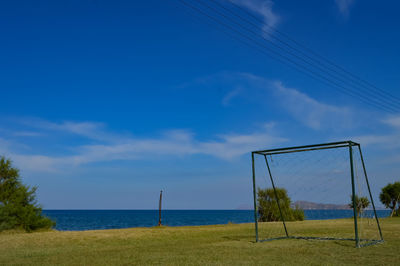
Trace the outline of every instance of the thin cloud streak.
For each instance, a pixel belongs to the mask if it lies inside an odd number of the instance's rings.
[[[336,124],[337,125],[346,121],[350,116],[350,109],[322,103],[299,91],[298,90],[286,87],[280,81],[272,82],[272,85],[276,90],[282,100],[282,104],[291,114],[291,115],[311,128],[316,129],[321,129],[329,121],[330,127]]]
[[[72,134],[79,136],[84,137],[88,139],[102,141],[109,141],[111,142],[117,140],[116,134],[111,134],[105,130],[106,126],[104,123],[89,121],[85,121],[79,122],[71,121],[53,122],[38,118],[23,118],[21,119],[17,119],[18,122],[26,126],[28,126],[34,129],[40,130],[40,132],[36,132],[38,135],[41,134],[55,133]]]
[[[124,137],[107,131],[104,124],[88,122],[77,122],[69,121],[59,124],[43,120],[40,125],[36,123],[35,126],[43,131],[65,130],[68,134],[80,136],[91,139],[96,140],[96,144],[92,144],[68,147],[69,155],[49,156],[41,154],[33,154],[12,150],[12,143],[0,140],[0,153],[5,155],[11,157],[20,168],[28,171],[49,172],[55,172],[68,167],[77,167],[86,164],[102,162],[138,160],[151,158],[174,157],[182,157],[194,155],[203,155],[210,156],[224,160],[232,160],[250,152],[255,149],[259,149],[261,145],[265,146],[276,145],[286,141],[286,139],[272,134],[273,124],[268,124],[258,130],[258,131],[246,134],[224,134],[215,136],[213,139],[202,141],[198,140],[192,132],[187,130],[175,130],[165,131],[161,136],[152,138]],[[107,136],[101,142],[99,136]]]
[[[232,99],[239,95],[242,89],[239,87],[237,88],[232,90],[225,95],[222,100],[222,105],[227,106],[231,104],[229,103],[233,100]]]
[[[268,103],[276,106],[303,124],[312,129],[317,130],[327,129],[337,131],[346,130],[359,124],[355,118],[355,111],[347,106],[343,106],[326,103],[316,99],[296,88],[292,88],[285,86],[283,82],[278,80],[273,80],[247,72],[231,72],[227,71],[196,79],[190,83],[184,85],[185,88],[194,87],[198,87],[203,90],[206,88],[215,90],[216,87],[229,88],[234,88],[236,89],[227,90],[222,98],[221,102],[222,106],[234,106],[234,103],[247,102],[262,104]]]
[[[354,0],[335,0],[335,2],[337,6],[339,11],[343,17],[348,18],[350,14],[350,10],[354,3]]]
[[[242,6],[246,8],[252,12],[262,17],[264,23],[262,26],[263,34],[265,37],[269,37],[267,33],[273,31],[273,28],[277,27],[280,21],[280,18],[272,9],[274,2],[270,0],[262,1],[264,0],[230,0],[234,3],[238,5]]]
[[[400,135],[400,115],[394,116],[381,120],[381,126],[389,127],[388,131],[391,133],[387,134],[378,134],[380,135],[375,134],[363,135],[355,137],[353,138],[360,142],[364,145],[379,145],[383,146],[387,149],[395,149],[400,148],[400,141],[399,143]]]
[[[247,95],[254,95],[255,100],[264,101],[272,96],[275,103],[297,120],[307,126],[315,130],[329,128],[337,130],[341,128],[347,128],[352,122],[353,118],[353,114],[350,108],[343,106],[338,106],[324,103],[313,98],[297,89],[287,87],[280,81],[272,81],[263,77],[248,73],[231,73],[231,75],[225,73],[218,78],[225,79],[229,82],[232,82],[232,76],[234,82],[244,83],[241,91],[230,96],[230,101],[235,97],[250,97]],[[260,95],[259,92],[264,92],[264,95]]]
[[[394,116],[387,119],[383,120],[383,123],[387,124],[393,127],[399,128],[400,130],[400,115],[398,116]]]

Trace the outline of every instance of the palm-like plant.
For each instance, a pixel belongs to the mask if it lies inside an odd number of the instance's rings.
[[[360,216],[366,207],[367,208],[370,204],[370,202],[367,197],[358,197],[358,195],[356,195],[354,196],[355,204],[356,208],[357,216]],[[354,206],[353,198],[351,195],[351,202],[349,205],[350,208],[353,208]]]

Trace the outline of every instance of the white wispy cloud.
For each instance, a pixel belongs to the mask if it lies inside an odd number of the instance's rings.
[[[100,161],[125,160],[133,160],[147,158],[150,156],[183,156],[199,154],[206,155],[228,160],[235,158],[248,153],[253,150],[265,145],[267,146],[284,142],[286,139],[272,135],[264,128],[258,132],[247,134],[232,134],[216,136],[215,140],[201,141],[195,139],[192,133],[180,130],[176,131],[168,132],[159,138],[143,139],[128,139],[123,143],[103,145],[90,145],[82,147],[79,155],[73,157],[74,163],[79,164]]]
[[[351,7],[353,6],[354,2],[354,0],[335,0],[335,2],[337,6],[339,11],[343,17],[347,18],[349,16]]]
[[[52,132],[62,133],[67,134],[72,134],[94,140],[105,141],[107,140],[112,141],[118,139],[115,135],[105,130],[106,125],[104,123],[91,121],[82,121],[78,122],[74,121],[64,121],[58,122],[50,121],[35,117],[23,118],[18,118],[14,120],[22,124],[31,128],[32,130],[26,131],[33,135],[34,134],[38,136],[46,134],[53,134]],[[38,131],[35,131],[32,129],[36,129]]]
[[[222,100],[222,104],[225,106],[228,106],[230,104],[231,100],[235,98],[235,97],[239,95],[242,89],[239,87],[236,88],[230,91],[224,96]]]
[[[12,133],[14,134],[12,135],[19,137],[35,137],[44,136],[41,133],[32,131],[17,131]]]
[[[30,149],[26,145],[1,138],[0,139],[0,156],[4,156],[10,159],[18,166],[23,166],[23,171],[35,171],[39,170],[42,172],[52,172],[56,171],[55,167],[57,159],[42,155],[34,155],[21,153],[20,151]],[[21,135],[22,138],[26,136]]]
[[[30,122],[30,125],[41,129],[55,131],[61,131],[67,133],[71,133],[86,137],[95,139],[104,137],[103,130],[104,124],[96,122],[80,122],[64,121],[59,123],[53,122],[48,121],[40,119],[35,119]]]
[[[233,133],[217,135],[208,140],[198,140],[194,133],[189,130],[167,130],[158,137],[146,138],[127,136],[108,131],[105,125],[100,123],[67,121],[58,123],[42,120],[36,120],[41,122],[32,126],[41,131],[61,131],[68,134],[85,137],[91,140],[96,140],[96,144],[88,144],[73,146],[65,144],[68,154],[54,156],[46,155],[46,145],[43,153],[32,153],[32,149],[28,149],[29,153],[12,149],[13,144],[0,139],[0,153],[12,158],[18,167],[27,171],[52,172],[71,167],[76,167],[90,163],[124,160],[135,160],[176,156],[181,157],[193,155],[204,155],[211,156],[225,160],[231,160],[241,156],[261,147],[266,147],[284,142],[287,140],[272,133],[274,124],[267,124],[255,132],[244,134],[237,134]],[[63,137],[61,133],[59,137],[61,143]],[[49,144],[47,151],[52,149]]]
[[[242,6],[246,8],[252,12],[262,17],[264,23],[262,26],[262,30],[264,31],[264,35],[267,36],[269,35],[266,32],[271,32],[271,28],[276,28],[280,21],[280,16],[274,12],[272,8],[273,8],[274,2],[270,0],[231,0],[236,4]]]
[[[393,127],[399,128],[400,130],[400,115],[398,116],[393,116],[389,118],[383,120],[383,123],[387,124]]]
[[[272,83],[272,84],[280,98],[282,106],[294,117],[308,126],[314,129],[319,129],[323,126],[332,128],[344,124],[350,124],[349,119],[352,117],[349,108],[332,105],[320,102],[304,93],[298,90],[284,86],[279,80]]]
[[[20,169],[25,172],[44,172],[53,173],[58,172],[62,168],[67,167],[69,164],[66,158],[60,157],[59,158],[42,155],[21,154],[13,152],[4,154],[6,157],[10,158],[16,166]]]
[[[239,88],[227,92],[221,102],[225,106],[229,104],[236,98],[249,99],[254,102],[264,103],[268,102],[278,105],[280,109],[285,111],[297,120],[308,127],[316,130],[321,129],[330,129],[339,130],[348,128],[354,125],[354,116],[353,112],[349,107],[325,103],[316,99],[297,89],[285,86],[282,81],[276,81],[246,72],[225,72],[200,79],[196,83],[201,82],[202,89],[206,84],[219,85],[217,86]]]
[[[270,147],[287,141],[287,139],[279,136],[272,135],[270,132],[271,128],[275,126],[271,123],[267,123],[260,131],[249,134],[238,134],[220,135],[218,141],[210,141],[199,144],[200,149],[203,153],[215,156],[220,158],[229,159],[243,155],[247,153],[251,150],[257,150],[257,149]]]
[[[385,118],[379,121],[379,123],[375,126],[380,127],[384,127],[386,126],[385,130],[385,134],[372,134],[360,135],[353,138],[364,145],[379,145],[385,148],[394,149],[400,148],[400,115],[396,116],[392,116],[388,118]]]
[[[385,135],[369,134],[371,135],[366,135],[356,136],[351,139],[353,139],[357,142],[361,143],[364,145],[362,146],[377,145],[384,145],[386,146],[391,143],[396,143],[397,140],[399,136],[395,135],[397,134],[391,135]]]

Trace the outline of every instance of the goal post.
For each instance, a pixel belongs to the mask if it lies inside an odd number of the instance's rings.
[[[256,151],[252,151],[252,170],[255,234],[256,242],[270,241],[281,239],[332,240],[343,240],[354,241],[356,248],[384,242],[369,182],[360,144],[352,141],[336,142]]]

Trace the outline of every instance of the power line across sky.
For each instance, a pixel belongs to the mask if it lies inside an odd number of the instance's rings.
[[[313,79],[318,81],[344,94],[355,98],[382,111],[389,113],[396,113],[400,112],[400,99],[354,74],[311,49],[307,47],[285,33],[270,25],[254,14],[246,8],[239,5],[233,1],[203,0],[179,0],[187,9],[194,12],[213,24],[217,26],[219,30],[250,47],[274,59],[287,66],[291,67]]]

